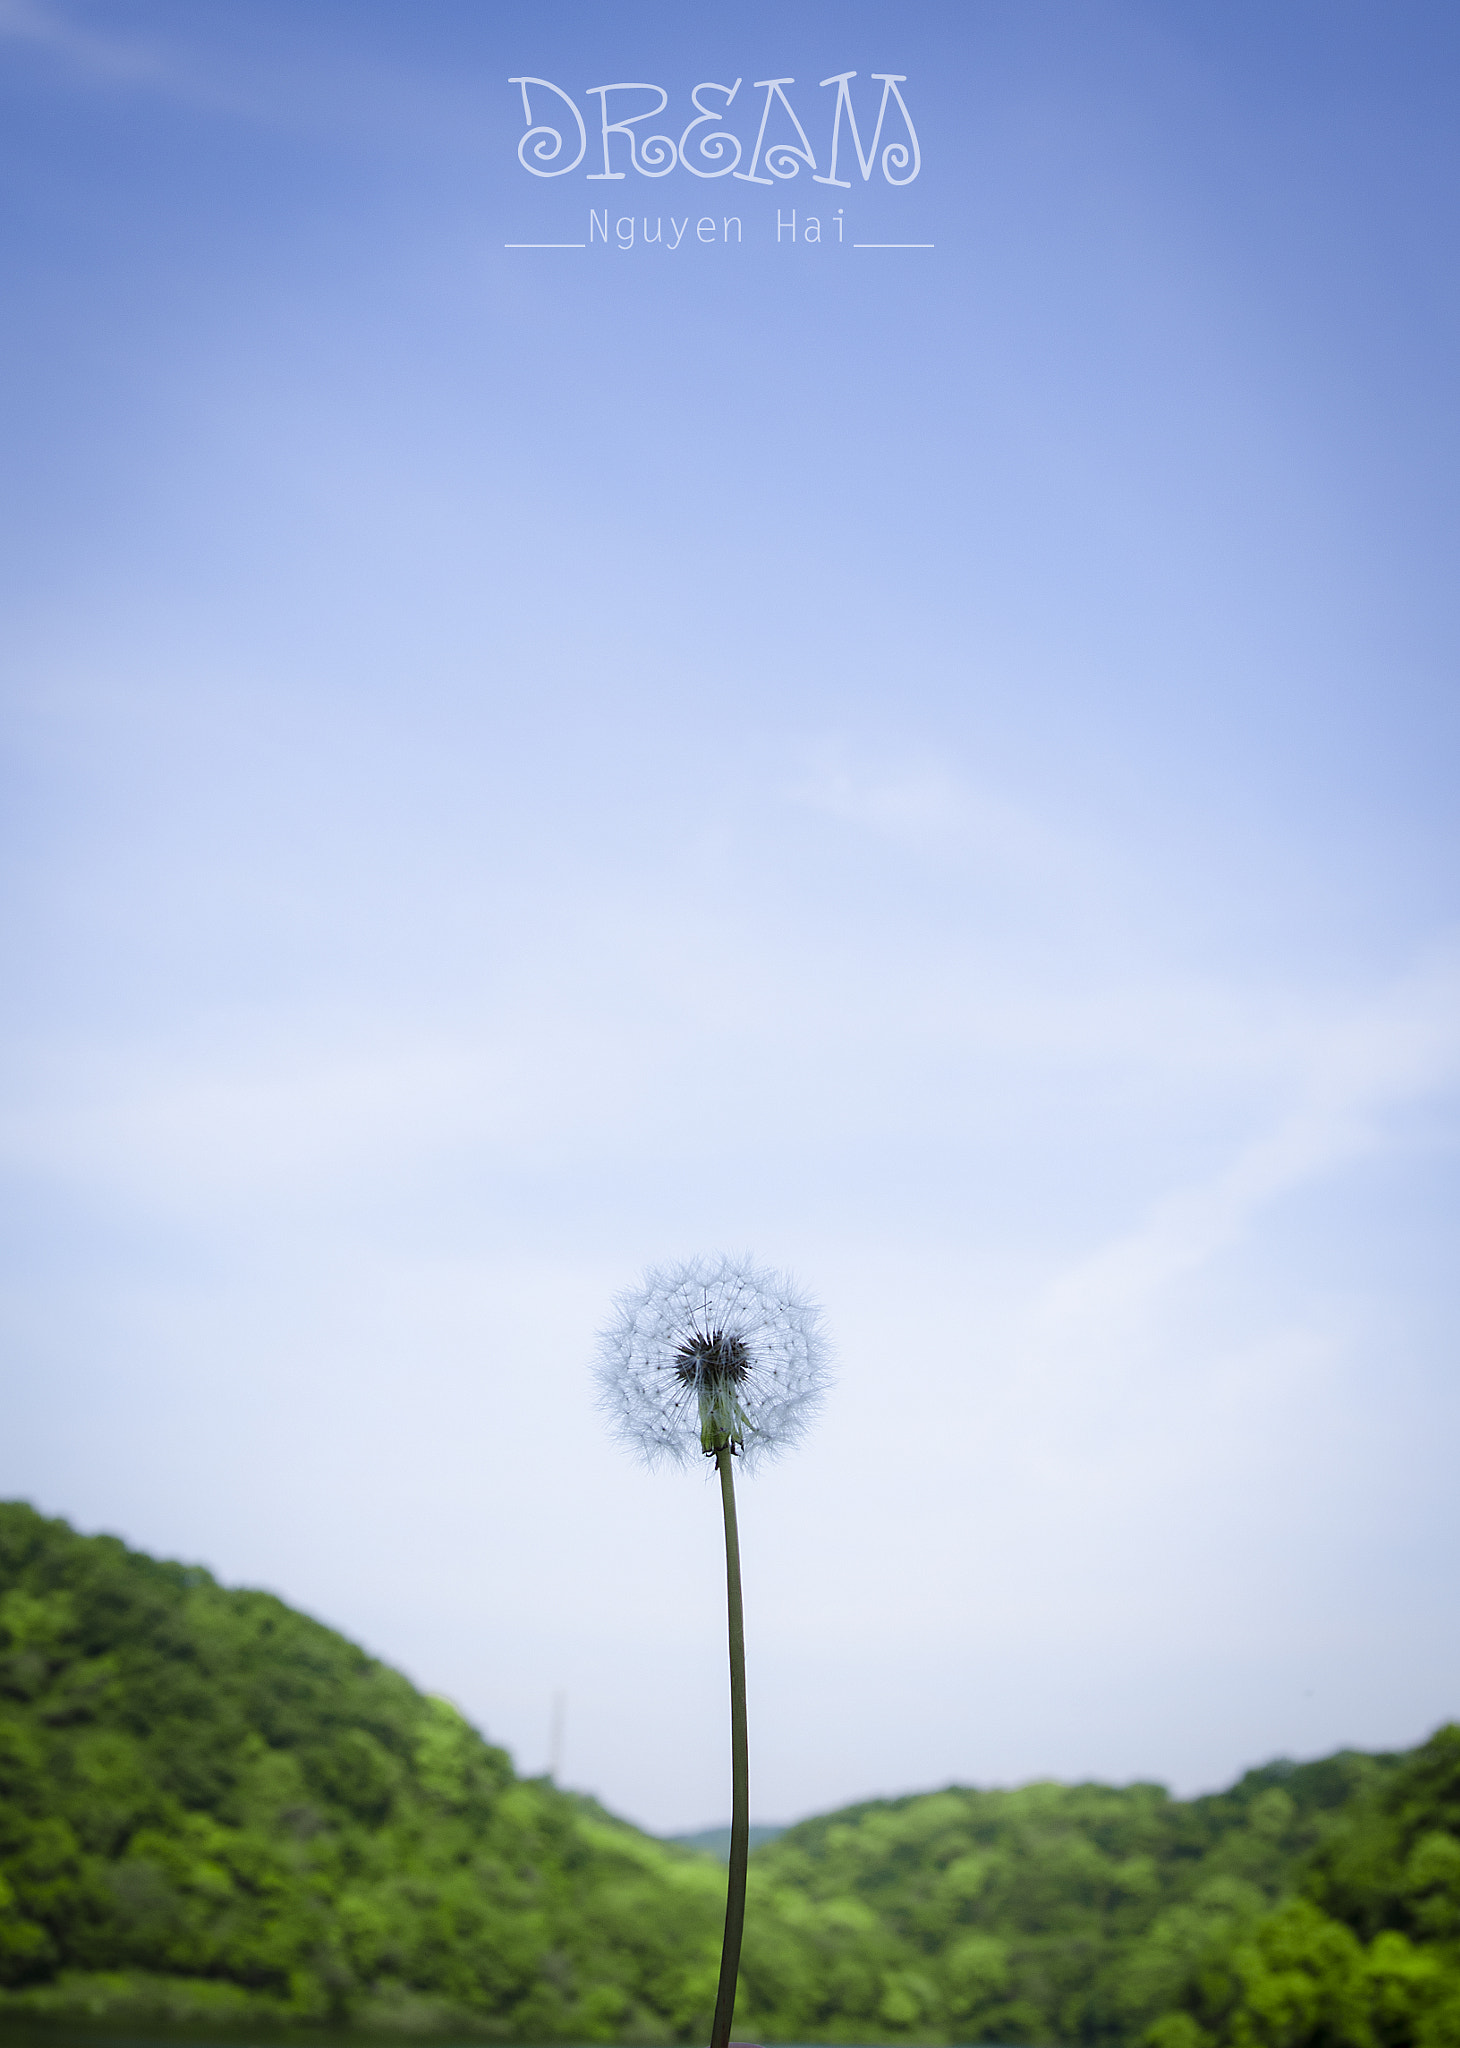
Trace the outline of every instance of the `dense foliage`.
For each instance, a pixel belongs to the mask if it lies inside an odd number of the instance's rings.
[[[1386,1773],[1388,1760],[1347,1754],[1316,1764],[1256,1770],[1225,1794],[1181,1803],[1159,1787],[1037,1784],[1006,1793],[959,1789],[861,1806],[793,1828],[754,1858],[743,2006],[753,2028],[787,2039],[1118,2043],[1138,2040],[1154,2018],[1177,2005],[1195,1968],[1288,1893],[1303,1859],[1322,1843],[1347,1803]]]
[[[450,1708],[268,1595],[221,1590],[205,1571],[155,1561],[17,1506],[0,1506],[0,2014],[219,2025],[272,2019],[534,2041],[702,2040],[713,2001],[725,1873],[712,1857],[655,1841],[543,1781],[525,1781]],[[1117,2048],[1460,2048],[1460,1730],[1448,1728],[1403,1760],[1345,1753],[1317,1764],[1267,1766],[1220,1796],[1176,1802],[1157,1785],[957,1789],[859,1806],[791,1828],[756,1851],[737,2033],[762,2040],[937,2043],[993,2041]]]
[[[429,1699],[342,1638],[263,1593],[223,1591],[205,1571],[152,1561],[109,1538],[86,1539],[22,1506],[1,1505],[0,1512],[0,1975],[10,2012],[254,2021],[266,2015],[387,2026],[461,2028],[518,2040],[680,2039],[704,2032],[714,1997],[724,1877],[710,1860],[661,1845],[543,1782],[515,1780],[508,1761],[443,1702]]]
[[[1460,2048],[1460,1728],[1451,1724],[1348,1808],[1300,1873],[1297,1896],[1241,1927],[1198,1959],[1181,1988],[1179,2009],[1150,2028],[1149,2048],[1395,2048]]]

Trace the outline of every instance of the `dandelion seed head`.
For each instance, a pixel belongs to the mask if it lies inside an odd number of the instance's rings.
[[[614,1319],[599,1337],[596,1373],[601,1401],[617,1436],[652,1464],[683,1463],[727,1445],[748,1469],[801,1437],[824,1392],[829,1372],[820,1310],[782,1274],[721,1256],[647,1271],[642,1284],[618,1297]]]

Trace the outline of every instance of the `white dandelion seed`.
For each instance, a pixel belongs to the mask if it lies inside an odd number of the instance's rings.
[[[819,1307],[800,1294],[785,1275],[721,1256],[648,1271],[641,1285],[617,1298],[615,1319],[599,1338],[597,1372],[601,1401],[619,1438],[654,1463],[685,1464],[698,1453],[713,1458],[724,1443],[748,1470],[801,1437],[827,1386],[827,1350]]]
[[[614,1320],[599,1338],[597,1372],[602,1402],[618,1435],[653,1464],[668,1460],[684,1465],[697,1452],[713,1459],[720,1479],[725,1535],[731,1721],[732,1811],[725,1931],[709,2048],[729,2048],[745,1914],[749,1824],[749,1767],[743,1607],[733,1467],[738,1460],[748,1467],[799,1439],[827,1384],[827,1351],[819,1309],[779,1273],[723,1258],[701,1259],[648,1272],[641,1286],[619,1297]]]

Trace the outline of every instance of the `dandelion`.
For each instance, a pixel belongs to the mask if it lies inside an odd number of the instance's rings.
[[[800,1438],[825,1389],[828,1368],[820,1312],[781,1274],[720,1257],[649,1271],[640,1287],[619,1297],[615,1319],[599,1338],[598,1376],[601,1399],[621,1440],[641,1453],[649,1464],[687,1464],[696,1454],[714,1460],[720,1479],[726,1543],[733,1785],[730,1863],[722,1960],[710,2048],[727,2048],[731,2029],[744,1918],[749,1823],[748,1756],[743,1617],[733,1466],[737,1458],[747,1470]]]

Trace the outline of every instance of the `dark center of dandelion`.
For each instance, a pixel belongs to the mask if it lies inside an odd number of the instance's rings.
[[[707,1383],[737,1384],[745,1379],[750,1369],[750,1359],[745,1343],[739,1336],[718,1329],[705,1333],[697,1332],[678,1347],[676,1354],[676,1373],[686,1385],[703,1386]]]

